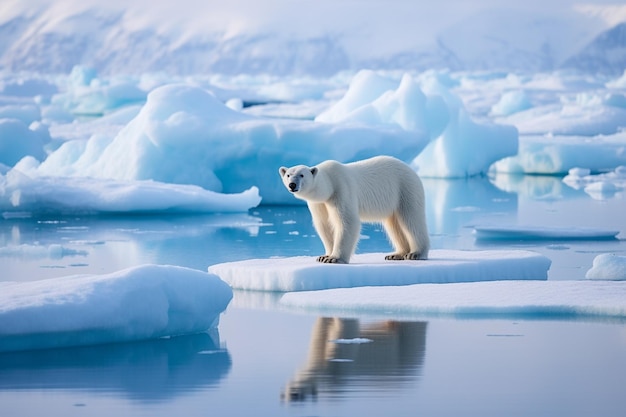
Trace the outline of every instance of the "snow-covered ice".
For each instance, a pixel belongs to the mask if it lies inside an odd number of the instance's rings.
[[[476,239],[481,240],[587,240],[598,240],[615,239],[620,232],[619,230],[609,230],[594,228],[570,227],[557,227],[522,225],[476,225],[473,232]]]
[[[564,135],[520,136],[519,141],[519,151],[516,156],[504,158],[494,163],[494,171],[518,174],[566,174],[570,169],[579,167],[589,169],[595,172],[614,168],[626,164],[626,155],[624,151],[626,144],[626,132],[620,132],[608,135],[587,136],[573,135]],[[622,123],[626,126],[626,114]]]
[[[517,151],[517,132],[514,127],[475,122],[470,116],[459,98],[451,92],[434,77],[426,77],[420,84],[407,73],[398,82],[370,71],[361,71],[355,75],[345,96],[330,108],[317,117],[316,121],[337,123],[357,122],[375,125],[380,124],[395,124],[406,130],[429,137],[431,141],[421,153],[411,161],[419,175],[430,177],[466,177],[487,172],[491,164],[502,158],[515,155]]]
[[[442,133],[428,144],[425,150],[412,160],[412,165],[419,174],[426,177],[460,178],[482,174],[486,174],[492,164],[503,158],[514,156],[518,151],[518,132],[516,127],[502,123],[496,124],[489,121],[478,121],[470,114],[462,100],[442,83],[439,78],[426,75],[423,82],[425,91],[443,96],[448,107],[447,114],[449,118]]]
[[[156,182],[151,180],[135,181],[73,177],[36,176],[31,177],[23,173],[18,169],[13,169],[5,175],[0,174],[0,212],[7,213],[17,212],[34,214],[51,213],[67,214],[74,213],[88,214],[93,213],[194,213],[217,212],[244,212],[260,204],[261,198],[256,187],[237,194],[224,194],[206,190],[197,186]]]
[[[75,66],[67,79],[72,88],[68,88],[65,92],[59,93],[52,97],[51,104],[60,107],[74,115],[87,116],[100,116],[120,107],[146,102],[146,93],[133,78],[119,76],[104,80],[97,78],[97,74],[93,69],[82,66]]]
[[[573,168],[569,170],[567,175],[563,178],[563,182],[574,189],[583,189],[590,193],[595,191],[615,193],[617,191],[626,189],[626,165],[620,165],[612,171],[599,174],[591,174],[591,170],[586,168]]]
[[[626,282],[605,282],[582,280],[580,281],[506,281],[436,284],[420,284],[402,287],[374,287],[331,289],[320,291],[286,293],[281,299],[280,303],[291,308],[309,310],[324,314],[373,314],[419,316],[446,316],[471,317],[490,316],[532,318],[590,318],[597,317],[626,318]]]
[[[257,76],[200,76],[184,78],[162,74],[147,74],[131,77],[101,76],[88,67],[75,67],[68,76],[3,75],[5,88],[0,101],[0,161],[2,174],[12,167],[36,181],[37,177],[84,178],[135,182],[150,180],[162,183],[193,185],[219,193],[236,194],[257,186],[263,204],[297,204],[282,188],[275,167],[298,164],[314,165],[328,158],[346,162],[381,154],[393,155],[409,163],[423,177],[463,177],[492,172],[559,174],[578,167],[601,173],[624,164],[626,94],[620,83],[563,73],[535,74],[424,72],[362,71],[338,74],[329,78]],[[604,195],[612,191],[605,186],[595,185]],[[57,184],[64,187],[69,181],[62,179]],[[103,116],[85,118],[84,114]]]
[[[83,250],[72,249],[59,244],[41,245],[42,244],[34,245],[23,244],[19,245],[0,247],[0,258],[36,259],[42,258],[59,259],[68,256],[85,256],[89,253]]]
[[[358,254],[353,256],[350,264],[325,264],[316,262],[316,258],[306,256],[285,258],[255,259],[211,265],[207,270],[211,273],[217,275],[235,289],[284,292],[289,291],[304,291],[346,287],[371,286],[406,285],[420,283],[441,283],[498,280],[545,280],[551,263],[549,259],[535,252],[520,250],[503,250],[467,251],[436,249],[430,252],[429,259],[425,261],[385,261],[383,253]]]
[[[354,160],[377,155],[383,147],[386,153],[400,157],[407,155],[417,155],[427,143],[428,139],[395,126],[335,125],[302,120],[271,119],[247,115],[230,109],[209,92],[201,88],[187,85],[166,85],[149,92],[145,107],[112,139],[93,136],[87,141],[68,141],[50,155],[37,169],[37,174],[113,179],[131,181],[151,179],[162,182],[196,185],[215,192],[236,193],[254,186],[258,187],[264,203],[292,201],[291,197],[280,186],[276,167],[301,163],[313,165],[325,159]]]
[[[516,125],[521,135],[540,135],[546,133],[557,135],[572,135],[589,136],[614,134],[624,127],[626,118],[626,103],[622,103],[618,96],[614,95],[601,96],[580,93],[573,99],[565,98],[562,103],[541,105],[503,117],[497,118],[498,122]]]
[[[619,256],[615,254],[608,253],[604,254],[600,254],[594,258],[592,268],[587,271],[586,278],[596,280],[617,280],[626,281],[626,256]]]
[[[404,74],[399,83],[396,79],[370,70],[364,70],[357,73],[352,79],[344,96],[329,108],[316,117],[316,121],[327,123],[354,122],[370,124],[390,124],[397,125],[406,130],[424,134],[431,138],[435,138],[441,134],[448,122],[449,116],[449,109],[442,96],[438,94],[426,95],[415,79],[410,74]]]
[[[9,166],[13,166],[24,157],[28,156],[43,159],[47,156],[44,147],[51,139],[46,127],[40,123],[36,122],[28,124],[22,120],[15,118],[2,118],[0,115],[0,163]]]
[[[217,325],[220,313],[225,310],[232,297],[232,291],[229,286],[214,275],[191,269],[173,266],[143,265],[104,275],[76,275],[25,283],[13,282],[0,282],[0,351],[24,350],[142,340],[203,332]]]
[[[526,110],[532,107],[532,104],[528,96],[524,90],[515,90],[511,91],[505,92],[497,103],[492,106],[490,114],[494,116],[508,116],[515,113]]]

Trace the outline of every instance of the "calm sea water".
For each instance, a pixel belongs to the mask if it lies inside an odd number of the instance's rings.
[[[167,340],[0,355],[0,416],[144,416],[278,416],[462,416],[626,416],[626,323],[613,321],[465,319],[427,319],[420,317],[321,317],[281,308],[276,294],[237,292],[215,332]],[[144,263],[173,264],[206,270],[213,263],[250,258],[318,254],[323,250],[304,207],[259,207],[246,215],[93,217],[70,216],[0,220],[0,281],[28,281],[82,273],[105,273]],[[626,254],[626,241],[553,241],[477,243],[472,234],[473,224],[594,227],[621,230],[620,239],[626,234],[626,196],[620,194],[601,200],[571,189],[552,176],[465,180],[426,180],[428,219],[434,248],[480,249],[486,247],[535,249],[554,261],[548,279],[583,279],[597,253]],[[369,225],[363,228],[359,252],[391,250],[379,226]],[[370,343],[328,343],[329,339],[370,339]]]

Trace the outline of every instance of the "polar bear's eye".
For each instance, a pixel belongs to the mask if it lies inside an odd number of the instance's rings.
[[[300,174],[300,177],[302,178],[305,176],[302,174]]]
[[[286,177],[289,178],[290,176],[290,174],[287,174]]]

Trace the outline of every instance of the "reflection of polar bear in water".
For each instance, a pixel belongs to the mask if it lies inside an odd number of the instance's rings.
[[[427,322],[405,322],[387,321],[360,326],[359,321],[354,319],[326,318],[319,318],[316,322],[312,333],[308,359],[306,364],[286,386],[281,396],[286,401],[303,401],[324,393],[335,395],[350,389],[396,389],[405,385],[418,376],[424,358]]]
[[[355,250],[359,238],[361,221],[382,222],[396,252],[385,257],[389,260],[408,260],[427,259],[430,245],[425,216],[425,199],[423,186],[418,176],[408,165],[397,159],[387,156],[379,156],[365,160],[346,164],[335,161],[326,161],[314,167],[300,165],[289,168],[281,167],[279,172],[287,189],[296,197],[306,201],[310,210],[315,228],[323,243],[326,252],[316,260],[327,263],[348,263]]]

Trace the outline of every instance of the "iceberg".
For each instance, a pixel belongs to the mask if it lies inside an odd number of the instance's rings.
[[[221,312],[225,310],[232,297],[232,291],[229,286],[214,275],[183,267],[154,265],[142,265],[104,275],[76,275],[24,283],[16,282],[0,282],[0,352],[52,348],[154,339],[203,332],[217,326]]]
[[[75,115],[88,116],[101,116],[113,110],[121,107],[145,102],[147,93],[137,86],[137,82],[133,79],[122,77],[114,77],[106,81],[96,77],[95,71],[85,67],[78,66],[73,68],[68,80],[71,85],[67,92],[57,94],[52,97],[51,103]]]
[[[302,120],[273,119],[256,117],[232,110],[205,89],[191,85],[169,84],[155,89],[148,94],[146,103],[135,117],[111,140],[104,140],[95,134],[85,144],[82,140],[66,142],[41,163],[37,171],[40,175],[54,176],[61,172],[68,176],[130,181],[149,180],[170,183],[195,185],[214,192],[237,193],[254,185],[258,188],[265,204],[285,203],[293,205],[293,199],[281,186],[277,170],[279,166],[301,164],[314,165],[325,159],[351,161],[378,155],[383,147],[387,154],[406,160],[420,152],[427,143],[427,138],[394,126],[335,125]]]
[[[281,305],[294,309],[302,309],[330,314],[376,314],[408,316],[494,317],[521,318],[626,318],[626,282],[607,282],[580,280],[582,281],[506,281],[436,284],[421,284],[402,287],[375,287],[330,289],[322,291],[298,292],[286,293],[280,300]]]
[[[88,68],[76,67],[69,76],[49,77],[48,85],[58,85],[58,92],[50,97],[34,89],[30,92],[37,97],[0,96],[0,146],[1,173],[14,166],[30,177],[86,178],[121,181],[145,181],[196,186],[218,193],[237,194],[256,186],[265,204],[299,204],[281,187],[276,167],[300,164],[313,165],[328,159],[349,162],[382,154],[392,155],[410,164],[423,177],[461,178],[493,172],[548,174],[564,174],[576,166],[601,173],[624,164],[626,97],[618,87],[608,91],[605,80],[558,73],[534,74],[421,72],[415,73],[364,70],[354,73],[342,73],[329,78],[212,75],[181,78],[164,74],[147,74],[131,77],[111,76],[101,77]],[[588,194],[604,196],[620,190],[607,185],[593,185]],[[84,117],[92,113],[102,117]]]
[[[359,122],[372,125],[383,124],[397,125],[405,130],[425,133],[432,138],[438,136],[446,126],[449,117],[448,108],[442,97],[437,94],[427,96],[421,89],[416,80],[409,74],[404,74],[399,84],[395,80],[370,70],[362,70],[354,76],[345,95],[332,106],[317,116],[315,120],[319,122],[330,123],[350,123]]]
[[[373,125],[396,125],[407,131],[421,133],[431,140],[422,152],[415,155],[411,162],[413,168],[423,177],[460,178],[486,173],[492,164],[502,158],[515,155],[518,147],[516,127],[474,121],[459,97],[446,87],[433,75],[428,76],[419,84],[410,74],[405,74],[399,82],[371,71],[361,71],[356,74],[343,98],[316,118],[316,122],[341,123],[359,122]]]
[[[473,120],[464,108],[457,108],[451,116],[450,121],[441,135],[430,143],[413,161],[412,165],[421,176],[444,178],[463,178],[487,173],[491,165],[502,158],[514,156],[518,151],[518,133],[515,127],[511,126],[486,123],[478,123]]]
[[[592,268],[588,270],[585,276],[586,278],[594,280],[617,280],[626,281],[626,256],[620,256],[608,253],[606,254],[601,254],[595,257],[593,261]]]
[[[547,258],[535,252],[520,250],[500,250],[470,251],[435,249],[430,252],[429,259],[424,261],[385,261],[383,253],[358,254],[353,256],[350,264],[332,265],[316,262],[316,258],[307,256],[283,258],[254,259],[210,265],[207,271],[218,276],[234,289],[277,292],[304,291],[363,286],[407,285],[421,283],[441,283],[498,280],[546,280],[551,261]]]
[[[41,159],[46,157],[45,146],[50,140],[50,137],[47,128],[39,122],[34,122],[29,125],[22,120],[15,118],[2,118],[0,115],[0,163],[9,166],[13,166],[21,159],[26,156],[33,156]]]

